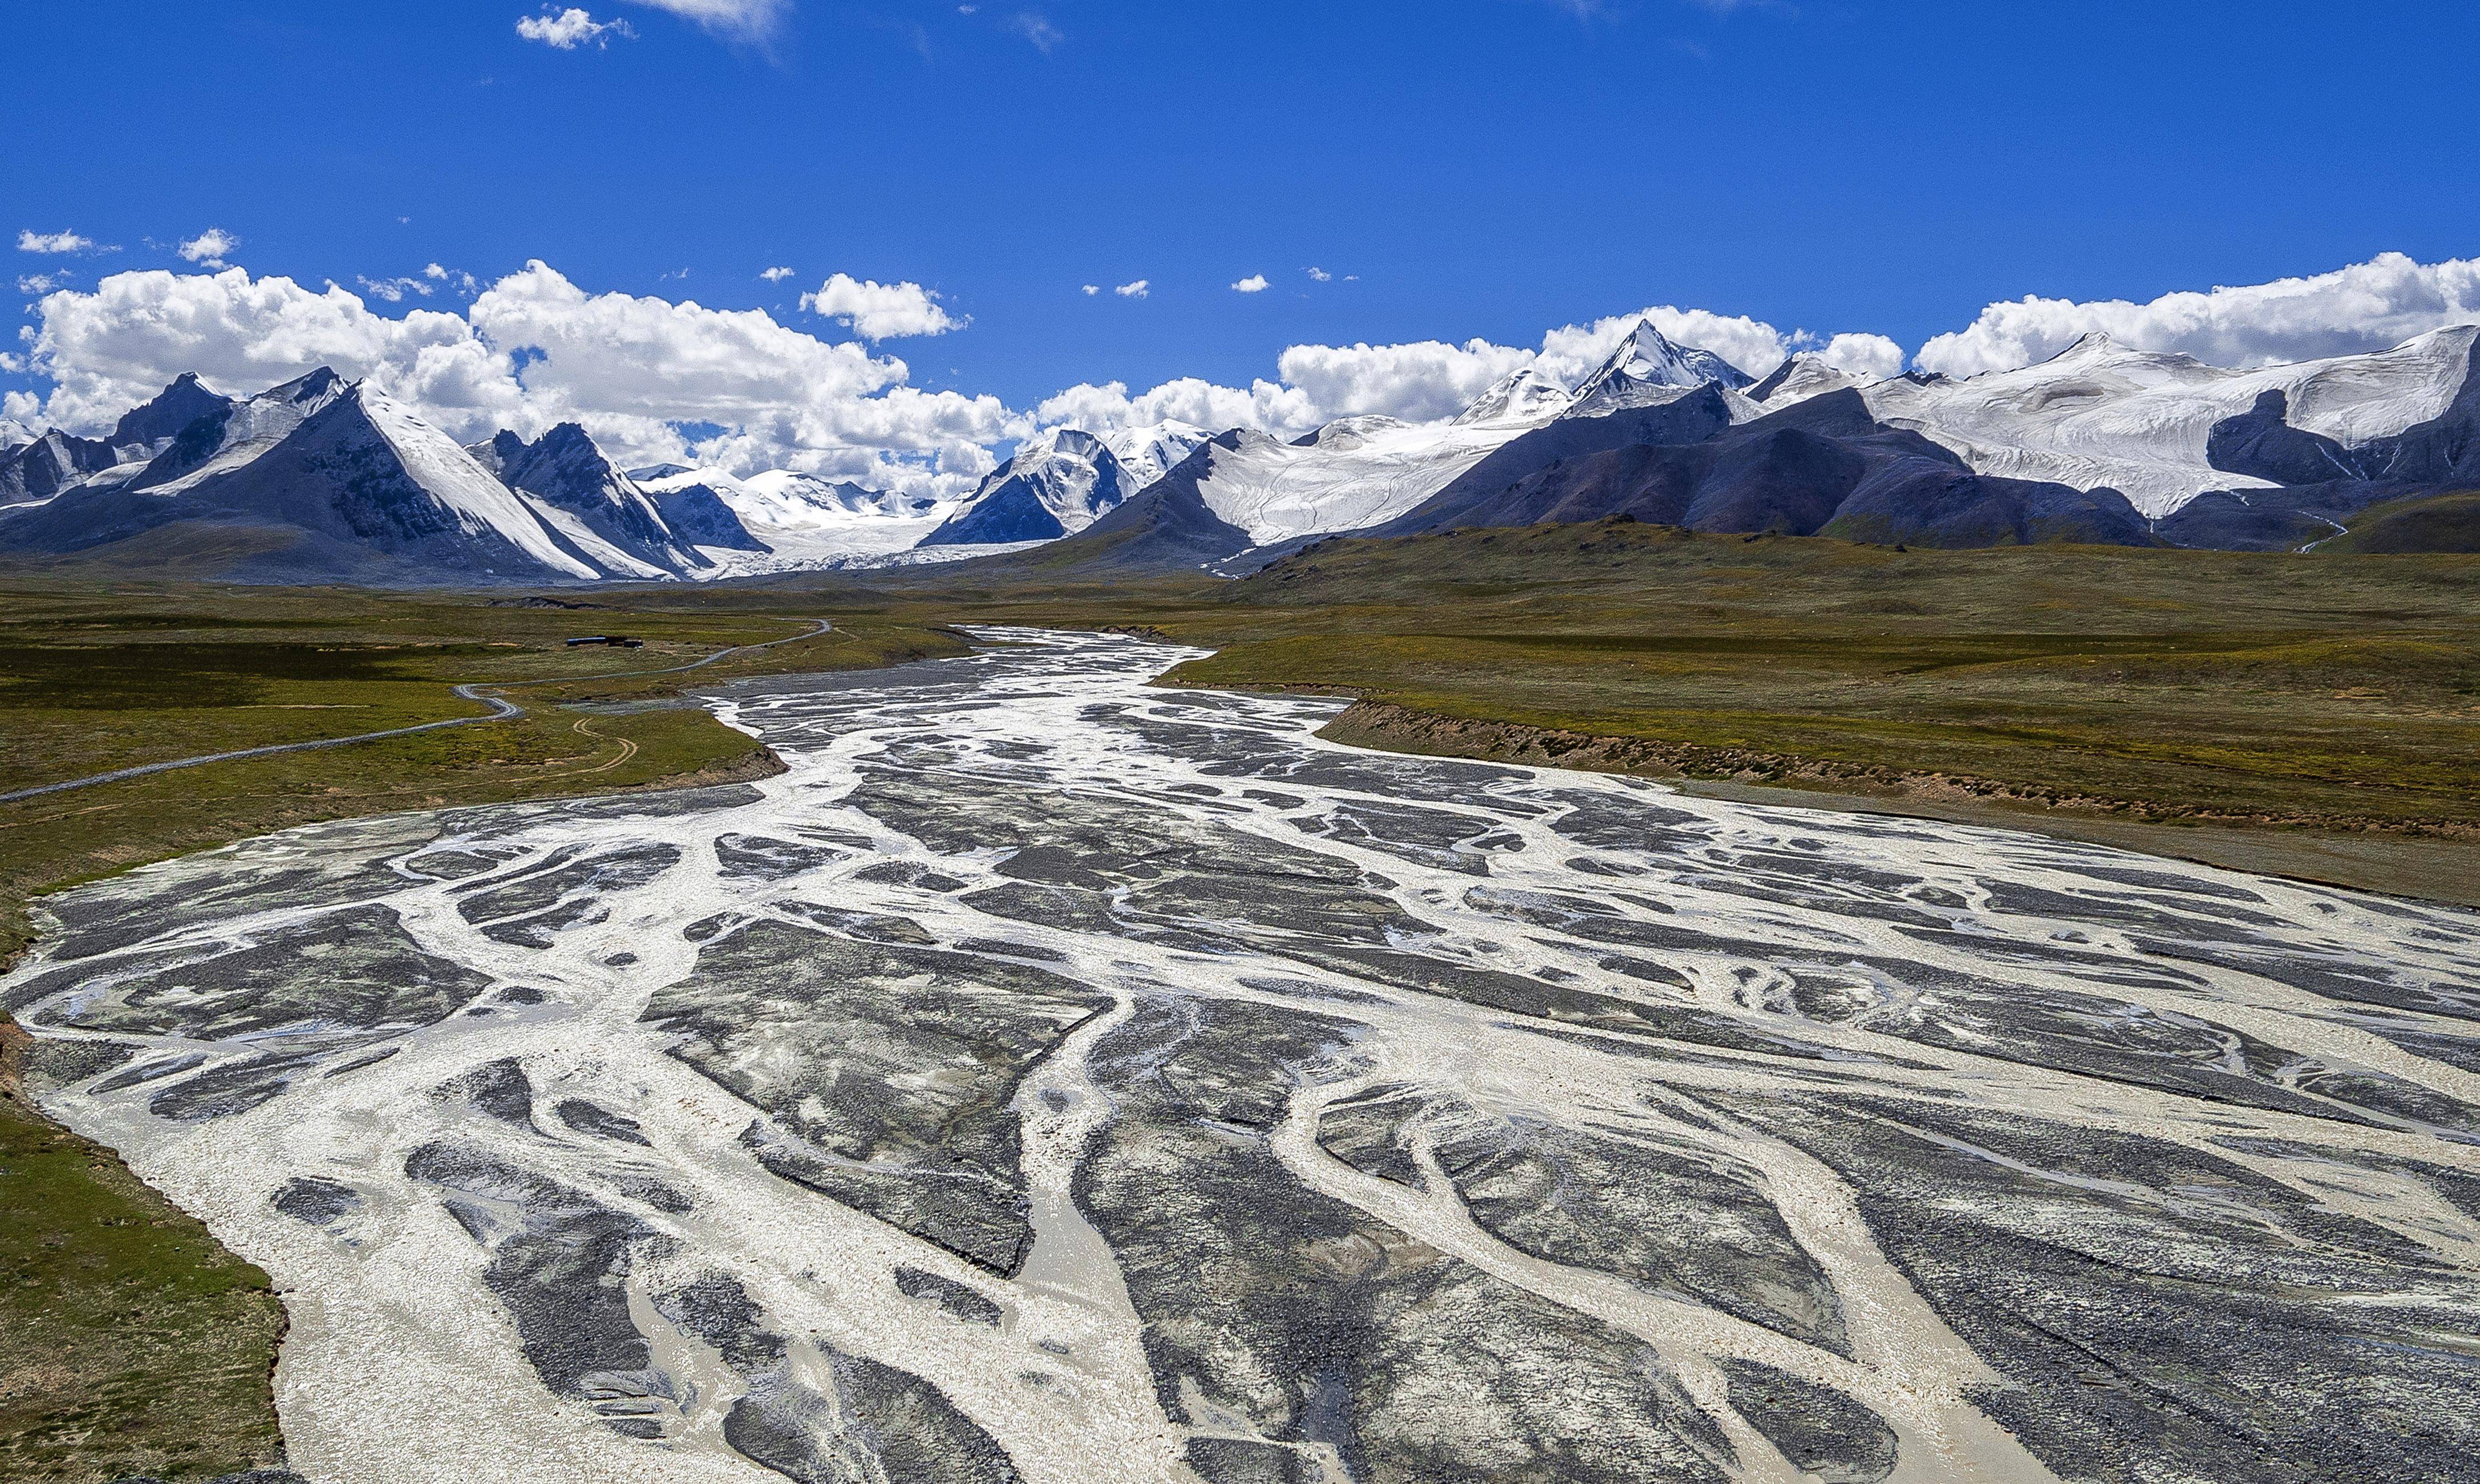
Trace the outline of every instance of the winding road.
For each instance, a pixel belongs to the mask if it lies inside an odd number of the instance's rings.
[[[831,621],[813,619],[814,628],[773,641],[730,647],[685,664],[656,669],[579,677],[555,677],[508,682],[467,682],[451,687],[455,697],[491,706],[489,714],[436,721],[343,736],[270,745],[145,764],[0,794],[2,804],[211,763],[336,747],[440,729],[499,722],[527,714],[523,706],[493,692],[543,684],[656,676],[700,669],[735,654],[756,652],[815,637],[833,630]]]

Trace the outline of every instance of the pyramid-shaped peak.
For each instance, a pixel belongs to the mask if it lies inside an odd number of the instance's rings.
[[[196,420],[220,413],[231,407],[230,399],[207,390],[194,371],[177,376],[153,397],[120,417],[109,441],[114,447],[150,446],[176,436]]]

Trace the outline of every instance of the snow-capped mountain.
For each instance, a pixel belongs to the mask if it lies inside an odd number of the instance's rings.
[[[703,550],[710,559],[717,550],[765,552],[768,548],[744,525],[736,509],[723,496],[722,487],[736,483],[725,473],[674,464],[627,471],[629,477],[655,506],[666,525],[681,538]]]
[[[2322,479],[2429,479],[2451,474],[2452,458],[2436,470],[2404,462],[2387,441],[2447,418],[2459,402],[2480,397],[2473,355],[2480,325],[2437,330],[2386,351],[2240,371],[2216,368],[2184,355],[2134,349],[2101,334],[2087,336],[2051,360],[2031,367],[1955,379],[1896,378],[1862,391],[1874,416],[1895,426],[1912,428],[1961,455],[1978,473],[2119,490],[2148,516],[2167,516],[2208,491],[2260,490]],[[2252,467],[2228,438],[2216,458],[2216,425],[2254,419],[2331,445],[2300,465]]]
[[[1054,428],[1027,440],[1009,460],[988,475],[955,511],[921,542],[924,546],[1006,544],[1052,539],[1080,530],[1138,490],[1116,455],[1102,439],[1074,428]]]
[[[1567,411],[1575,397],[1565,387],[1533,367],[1524,367],[1492,384],[1452,422],[1464,425],[1511,422],[1529,426],[1543,422]]]
[[[675,528],[703,547],[722,576],[743,576],[771,571],[845,566],[874,562],[915,547],[956,507],[951,503],[882,491],[795,471],[775,470],[738,479],[720,471],[668,465],[631,472]],[[730,514],[749,544],[710,541],[701,534],[707,499]]]
[[[84,440],[52,428],[39,435],[13,420],[0,419],[0,507],[39,503],[73,485],[96,481],[128,482],[172,443],[174,436],[201,418],[227,413],[232,400],[206,390],[194,373],[183,373],[152,398],[123,415],[107,439]]]
[[[508,487],[535,497],[547,507],[543,516],[601,564],[646,576],[694,574],[713,564],[696,546],[674,531],[649,497],[608,458],[580,424],[566,422],[552,428],[530,446],[504,429],[488,442],[466,450]]]
[[[1710,350],[1674,344],[1642,322],[1573,394],[1532,366],[1498,381],[1451,421],[1416,425],[1375,414],[1339,418],[1296,440],[1164,422],[1100,437],[1068,427],[1037,434],[959,502],[902,496],[788,470],[746,476],[681,466],[624,472],[575,423],[528,442],[508,432],[464,448],[380,393],[322,369],[248,398],[228,398],[185,375],[93,440],[55,429],[0,451],[0,553],[90,552],[142,536],[149,564],[196,549],[220,576],[418,582],[642,580],[958,559],[1065,538],[1100,566],[1237,569],[1322,535],[1630,515],[1712,530],[1768,530],[1948,545],[2066,540],[2271,550],[2315,543],[2369,505],[2480,486],[2480,324],[2443,328],[2382,352],[2237,371],[2089,337],[2042,365],[1959,379],[1916,372],[1875,381],[1796,354],[1755,384]]]
[[[1157,480],[1213,436],[1212,431],[1176,420],[1166,421],[1114,432],[1102,440],[1121,465],[1123,480],[1131,495]]]
[[[1208,445],[1183,472],[1191,473],[1197,494],[1210,511],[1261,545],[1377,524],[1418,503],[1511,436],[1514,430],[1494,425],[1437,428],[1405,424],[1382,419],[1355,419],[1326,425],[1309,441],[1288,444],[1250,430],[1237,431]]]
[[[1597,370],[1576,388],[1567,416],[1603,416],[1632,408],[1666,403],[1697,387],[1712,381],[1734,393],[1750,385],[1752,378],[1716,353],[1699,347],[1679,345],[1668,340],[1648,320],[1642,320]],[[1748,415],[1756,415],[1751,402]]]
[[[1300,439],[1284,442],[1252,429],[1234,429],[1209,439],[1131,502],[1147,508],[1102,517],[1103,536],[1117,543],[1126,531],[1143,531],[1151,547],[1211,561],[1252,547],[1265,547],[1382,524],[1420,504],[1510,441],[1558,419],[1567,406],[1566,393],[1548,378],[1528,371],[1503,378],[1450,422],[1415,424],[1374,414],[1337,419]]]
[[[176,496],[204,480],[246,465],[265,454],[348,390],[348,384],[324,367],[242,401],[228,399],[184,427],[138,470],[116,481],[130,489],[148,491],[162,499]],[[115,482],[118,470],[97,476],[97,484]]]
[[[1792,355],[1767,376],[1747,389],[1747,397],[1770,411],[1834,391],[1872,385],[1877,378],[1829,365],[1813,353],[1802,352]]]
[[[1713,532],[1775,532],[1879,542],[1978,546],[2061,541],[2154,545],[2143,520],[2120,495],[1974,474],[1955,454],[1917,435],[1873,421],[1857,392],[1845,387],[1745,422],[1733,418],[1724,387],[1710,383],[1666,403],[1597,417],[1561,419],[1511,442],[1423,505],[1372,534],[1402,535],[1457,527],[1563,524],[1616,516]]]
[[[161,452],[166,444],[202,418],[217,415],[232,405],[233,399],[208,390],[195,373],[184,372],[150,400],[121,416],[108,441],[125,459],[142,449],[148,455]]]
[[[0,452],[0,509],[42,503],[65,489],[115,464],[112,448],[100,442],[71,437],[55,428]]]
[[[1561,417],[1575,416],[1565,390],[1529,367],[1492,385],[1458,417],[1444,423],[1412,424],[1380,415],[1336,419],[1304,439],[1283,443],[1254,432],[1237,431],[1213,441],[1180,473],[1193,478],[1196,495],[1213,515],[1263,546],[1381,525],[1418,505],[1510,441]]]
[[[245,401],[218,398],[174,436],[147,440],[119,451],[159,450],[89,475],[0,519],[0,549],[47,554],[89,550],[154,531],[246,530],[256,552],[242,564],[242,576],[415,582],[590,580],[667,576],[686,562],[706,565],[579,430],[559,430],[531,446],[509,435],[484,447],[524,489],[509,485],[467,449],[372,386],[347,383],[324,368]]]

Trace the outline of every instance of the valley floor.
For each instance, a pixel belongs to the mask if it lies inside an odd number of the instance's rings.
[[[469,712],[451,684],[571,677],[522,720],[139,779],[0,806],[0,955],[23,944],[31,894],[277,829],[403,810],[726,780],[774,770],[757,742],[673,700],[669,681],[592,678],[783,636],[801,621],[832,616],[836,630],[697,678],[800,673],[963,652],[957,621],[1125,627],[1213,649],[1171,678],[1214,687],[1330,692],[1361,699],[1327,734],[1399,749],[1689,776],[1692,789],[2015,825],[2152,852],[2444,901],[2480,897],[2480,558],[2074,550],[1910,552],[1820,541],[1686,536],[1655,527],[1608,525],[1319,545],[1249,580],[1088,584],[1034,567],[701,588],[465,596],[16,583],[0,605],[0,792],[168,757],[437,720]],[[94,1147],[43,1124],[15,1098],[0,1102],[7,1203],[41,1199],[64,1222],[0,1232],[0,1460],[13,1475],[84,1484],[142,1467],[198,1479],[268,1455],[266,1370],[277,1310],[259,1278]],[[565,638],[616,629],[646,641],[639,651],[566,649]],[[209,1397],[176,1380],[203,1373],[237,1378]],[[107,1251],[86,1227],[132,1235]]]
[[[1684,797],[1641,780],[1350,750],[1312,736],[1345,703],[1148,684],[1188,651],[1088,635],[982,629],[987,651],[880,674],[741,678],[707,699],[786,764],[754,784],[432,811],[306,827],[55,895],[39,952],[0,988],[33,1033],[43,1106],[116,1149],[282,1285],[293,1326],[274,1378],[295,1462],[323,1484],[811,1478],[989,1482],[1554,1479],[1580,1484],[2463,1478],[2480,1439],[2471,1316],[2480,1288],[2480,1072],[2472,1071],[2480,916],[2003,832]]]

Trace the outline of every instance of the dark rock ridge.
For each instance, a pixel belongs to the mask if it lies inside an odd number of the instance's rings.
[[[233,399],[207,390],[194,372],[184,372],[149,401],[122,416],[108,442],[116,448],[151,446],[174,437],[199,419],[219,414],[233,406]]]
[[[51,429],[33,442],[0,453],[0,507],[48,499],[62,488],[86,475],[111,467],[115,461],[110,446],[99,441],[81,439]]]
[[[578,517],[595,534],[622,551],[678,574],[712,566],[711,562],[668,525],[653,500],[603,452],[583,427],[573,422],[557,424],[530,445],[504,429],[472,452],[512,489],[522,490]],[[717,499],[714,505],[739,536],[736,544],[753,544],[745,529]]]
[[[2262,393],[2249,412],[2214,423],[2206,452],[2212,468],[2272,482],[2282,488],[2208,492],[2154,524],[2157,533],[2178,546],[2232,550],[2295,550],[2333,540],[2371,506],[2480,487],[2480,343],[2457,395],[2438,417],[2355,446],[2290,425],[2287,397],[2279,390]],[[2399,532],[2383,550],[2460,550],[2451,531],[2422,529],[2447,544],[2431,547]]]
[[[1854,391],[1832,392],[1700,439],[1688,436],[1720,402],[1711,387],[1694,396],[1713,399],[1713,409],[1698,410],[1692,399],[1603,419],[1565,419],[1517,439],[1378,534],[1408,534],[1456,526],[1573,523],[1621,515],[1710,532],[1772,532],[1956,547],[2064,542],[2156,545],[2140,515],[2117,493],[1975,474],[1956,455],[1919,435],[1876,423]]]
[[[1062,429],[1052,435],[1049,445],[1024,449],[988,476],[956,513],[921,541],[922,546],[1014,543],[1053,539],[1070,533],[1072,520],[1081,527],[1091,513],[1110,510],[1134,493],[1118,459],[1100,440],[1078,430]]]
[[[685,541],[695,545],[744,550],[766,551],[773,550],[750,532],[737,515],[710,485],[698,481],[659,492],[647,492],[661,523]]]
[[[1236,429],[1210,439],[1134,499],[1123,502],[1077,534],[1020,558],[1032,563],[1134,571],[1201,568],[1250,549],[1252,542],[1248,532],[1220,519],[1204,501],[1199,484],[1211,471],[1214,450],[1232,451],[1248,434]]]

